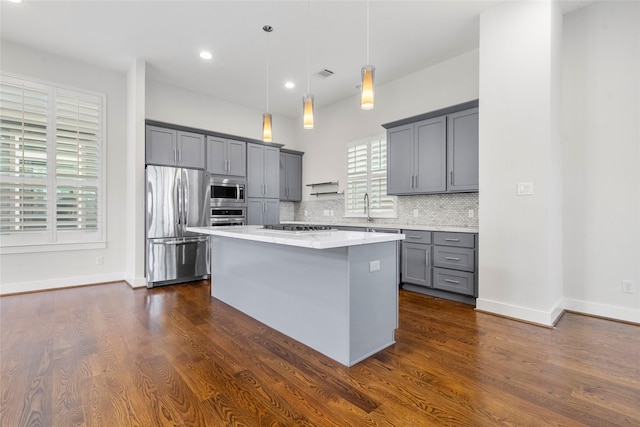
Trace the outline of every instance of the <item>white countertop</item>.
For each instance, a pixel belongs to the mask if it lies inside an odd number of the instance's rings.
[[[317,221],[312,222],[306,221],[281,221],[282,224],[307,224],[311,223],[315,224],[339,226],[364,227],[409,230],[436,231],[451,232],[455,232],[478,233],[478,227],[450,226],[427,225],[411,224],[390,224],[371,222],[367,223],[366,221],[360,222],[328,221],[321,222]]]
[[[324,249],[404,240],[404,234],[358,232],[348,231],[323,231],[303,232],[299,233],[273,230],[265,230],[260,226],[245,226],[209,227],[186,227],[188,231],[217,236],[271,243],[276,244],[318,249]]]

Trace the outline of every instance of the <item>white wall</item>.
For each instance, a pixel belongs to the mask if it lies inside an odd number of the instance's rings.
[[[386,132],[381,124],[405,118],[478,98],[478,51],[474,50],[440,63],[384,85],[376,86],[376,105],[374,110],[364,111],[360,109],[358,94],[326,107],[317,109],[315,113],[315,130],[305,130],[296,125],[298,149],[305,152],[303,159],[303,185],[315,182],[340,181],[340,190],[345,190],[346,176],[346,143],[365,137]],[[308,188],[304,187],[303,199],[308,200],[312,197]]]
[[[191,127],[204,130],[214,131],[258,140],[262,139],[262,111],[227,102],[210,96],[147,80],[146,93],[146,118],[163,122]],[[287,148],[296,149],[297,144],[293,130],[293,120],[287,117],[273,114],[272,122],[274,143],[284,144]]]
[[[566,298],[566,308],[598,315],[640,322],[640,198],[640,4],[636,2],[602,2],[579,10],[565,17],[564,56],[564,135],[565,251],[564,290]],[[636,282],[636,294],[621,293],[621,283],[625,278]]]
[[[547,325],[553,324],[562,309],[562,249],[560,181],[559,92],[559,52],[562,19],[558,6],[553,2],[505,2],[481,14],[480,21],[480,191],[480,208],[479,295],[476,308]],[[534,194],[530,196],[516,196],[517,182],[531,182],[534,186]]]
[[[0,48],[2,71],[82,90],[107,94],[106,169],[106,238],[107,244],[105,249],[2,255],[0,259],[0,282],[4,293],[99,282],[122,279],[124,275],[125,255],[125,232],[126,214],[124,201],[126,197],[126,176],[122,173],[126,160],[126,79],[124,74],[116,73],[27,48],[3,40]],[[96,256],[103,256],[104,265],[96,265]]]

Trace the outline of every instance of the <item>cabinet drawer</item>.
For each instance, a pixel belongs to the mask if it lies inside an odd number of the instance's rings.
[[[433,243],[437,245],[462,247],[473,248],[475,247],[475,234],[471,233],[440,232],[433,232]]]
[[[465,271],[474,272],[475,270],[475,249],[442,246],[434,246],[434,266]]]
[[[474,296],[475,292],[474,279],[474,274],[466,272],[440,268],[433,268],[433,288]]]
[[[414,230],[402,230],[402,233],[405,234],[405,242],[427,244],[431,244],[432,238],[432,232],[428,231]]]

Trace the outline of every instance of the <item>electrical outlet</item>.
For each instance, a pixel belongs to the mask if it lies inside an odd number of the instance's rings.
[[[374,261],[370,261],[369,270],[371,272],[379,271],[380,269],[380,260],[372,260]]]
[[[98,265],[102,265],[104,260],[103,257],[104,256],[97,256],[95,260],[97,266]]]
[[[304,216],[307,217],[308,217],[308,210],[304,210]]]
[[[334,210],[330,210],[330,216],[334,216]]]
[[[324,209],[326,210],[323,210],[323,216],[330,216],[330,212],[332,211],[328,210]]]
[[[417,209],[413,209],[413,215],[414,217],[418,217],[419,215],[419,210]]]
[[[635,286],[634,282],[630,280],[623,280],[622,283],[622,292],[625,293],[634,294],[636,293]]]
[[[474,218],[474,211],[473,209],[469,209],[468,212],[468,217],[470,218]]]
[[[527,195],[534,195],[533,184],[532,182],[521,182],[517,184],[517,194],[518,196]]]

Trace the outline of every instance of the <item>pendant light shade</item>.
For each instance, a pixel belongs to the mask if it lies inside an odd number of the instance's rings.
[[[369,110],[374,109],[374,88],[375,70],[375,66],[367,65],[361,68],[361,109],[365,110]]]
[[[270,113],[264,113],[263,116],[263,136],[262,138],[263,142],[272,142],[272,128],[271,124],[272,120],[272,117]]]
[[[303,97],[303,129],[314,129],[314,98],[312,94],[304,94]]]

